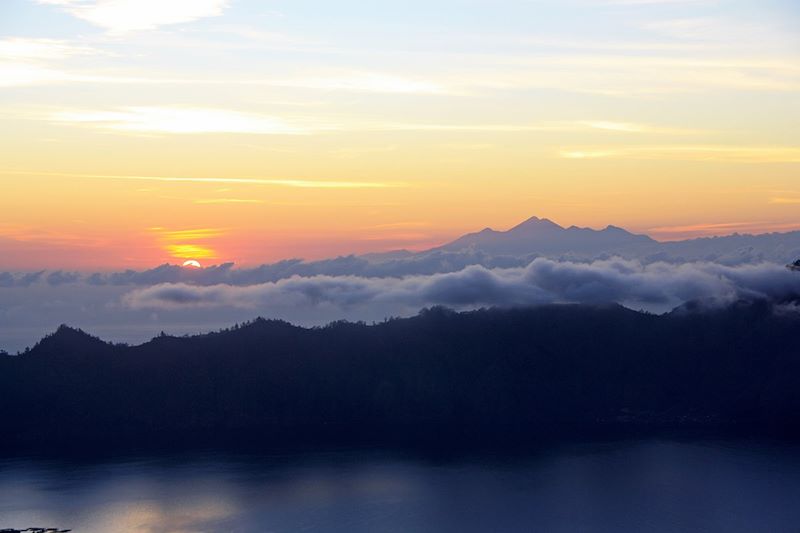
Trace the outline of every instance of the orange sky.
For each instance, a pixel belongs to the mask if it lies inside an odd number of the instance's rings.
[[[142,3],[11,0],[0,7],[0,269],[145,267],[190,258],[209,263],[255,264],[293,257],[314,258],[401,248],[424,249],[486,226],[503,230],[535,214],[565,225],[603,227],[610,223],[663,240],[738,232],[782,231],[800,228],[800,143],[800,44],[797,6],[783,1],[507,2],[502,13],[488,4],[454,2],[397,12],[356,2],[308,7],[248,1],[170,2],[170,12]]]

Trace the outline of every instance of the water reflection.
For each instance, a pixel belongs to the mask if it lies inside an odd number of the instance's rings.
[[[796,531],[800,522],[800,449],[749,443],[688,443],[647,441],[570,447],[511,458],[485,454],[446,461],[417,456],[357,452],[305,455],[237,456],[204,455],[118,459],[94,462],[11,459],[0,462],[0,528],[39,525],[70,527],[77,533],[141,533],[332,531],[338,532],[411,531],[461,532],[484,531],[687,531]]]

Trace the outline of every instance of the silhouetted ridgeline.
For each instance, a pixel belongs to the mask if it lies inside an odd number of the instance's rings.
[[[227,331],[191,337],[160,336],[141,346],[111,345],[65,325],[23,355],[0,357],[0,408],[4,443],[13,446],[50,442],[84,444],[112,442],[145,443],[182,439],[193,442],[244,441],[268,445],[291,443],[316,444],[334,441],[402,443],[419,441],[511,440],[569,435],[690,428],[797,436],[800,419],[800,317],[764,301],[710,310],[683,309],[661,316],[638,313],[619,306],[597,307],[563,305],[511,310],[485,310],[460,314],[441,309],[426,310],[415,317],[373,325],[338,323],[314,330],[262,319]]]

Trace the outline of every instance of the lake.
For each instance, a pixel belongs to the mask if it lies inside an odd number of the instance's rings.
[[[0,528],[33,526],[71,528],[77,533],[178,532],[530,532],[702,531],[707,532],[800,531],[800,448],[785,445],[744,442],[646,440],[562,446],[512,456],[488,453],[445,458],[440,455],[353,451],[325,453],[250,455],[197,453],[90,460],[59,460],[35,458],[0,459]]]

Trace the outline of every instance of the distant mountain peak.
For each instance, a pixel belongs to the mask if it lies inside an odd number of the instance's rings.
[[[604,231],[626,233],[626,234],[630,234],[631,233],[623,228],[613,225],[607,225],[604,229]]]
[[[564,227],[549,219],[533,216],[506,231],[498,231],[487,228],[479,232],[467,234],[434,250],[458,251],[467,249],[484,252],[488,254],[512,256],[526,256],[532,254],[548,254],[558,256],[564,254],[591,256],[599,253],[612,254],[637,246],[649,246],[656,243],[647,236],[634,234],[622,228],[610,225],[601,230],[576,226]]]
[[[536,216],[533,216],[511,228],[508,232],[531,229],[544,229],[555,230],[557,229],[562,230],[565,228],[546,218],[540,218]]]

